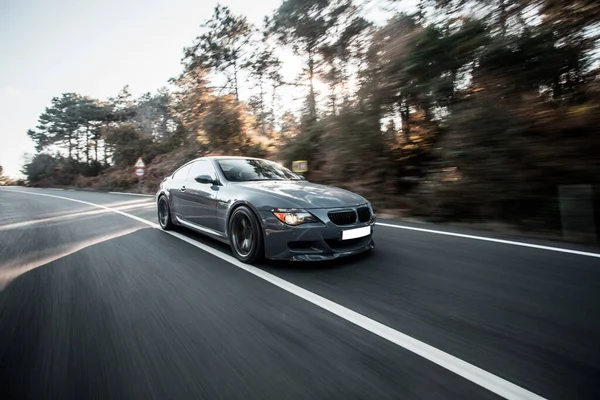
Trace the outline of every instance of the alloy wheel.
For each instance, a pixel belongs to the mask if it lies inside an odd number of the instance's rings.
[[[232,240],[234,249],[240,256],[245,257],[249,255],[253,248],[255,241],[255,234],[252,223],[247,215],[243,213],[237,213],[232,223]]]
[[[159,223],[162,229],[170,229],[171,227],[169,208],[167,201],[165,197],[161,197],[158,204],[158,217]]]

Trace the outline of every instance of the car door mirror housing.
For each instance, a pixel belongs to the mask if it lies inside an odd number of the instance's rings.
[[[196,177],[195,176],[195,181],[199,183],[206,184],[215,184],[217,183],[215,179],[208,175],[200,175]]]

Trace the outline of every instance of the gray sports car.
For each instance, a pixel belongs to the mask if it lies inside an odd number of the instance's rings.
[[[331,259],[363,252],[375,248],[372,236],[375,217],[370,203],[361,196],[346,190],[312,183],[274,162],[262,159],[241,157],[204,157],[188,162],[162,181],[156,196],[159,223],[162,229],[168,230],[177,225],[189,228],[230,244],[235,257],[243,262],[251,263],[263,258],[311,261]]]

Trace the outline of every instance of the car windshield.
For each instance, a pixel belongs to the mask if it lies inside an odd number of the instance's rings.
[[[273,180],[301,180],[302,178],[296,174],[276,163],[271,161],[258,159],[223,159],[217,161],[227,180],[234,182],[254,181]]]

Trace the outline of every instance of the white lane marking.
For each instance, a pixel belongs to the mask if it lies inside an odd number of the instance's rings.
[[[424,232],[443,235],[452,236],[471,239],[518,246],[545,250],[572,254],[584,256],[600,258],[600,254],[598,253],[587,252],[556,247],[547,246],[507,240],[491,238],[479,236],[456,233],[422,228],[411,227],[400,225],[376,222],[376,225],[387,227]]]
[[[386,223],[376,222],[376,225],[393,228],[417,231],[464,238],[483,241],[526,247],[538,249],[565,253],[591,257],[600,258],[600,253],[594,253],[549,246],[532,244],[523,242],[491,238],[487,237],[449,232],[430,229],[411,227],[400,225]],[[114,194],[149,197],[156,197],[154,195],[119,192],[109,192],[109,194]],[[56,190],[63,190],[61,189],[53,189]]]
[[[107,192],[110,194],[127,195],[134,196],[151,197],[155,197],[155,195],[145,194],[132,193],[118,192]]]
[[[72,219],[97,215],[112,212],[112,210],[100,209],[95,208],[91,210],[65,214],[43,218],[18,222],[4,225],[0,224],[0,231],[22,228],[44,223],[63,222]],[[134,209],[140,209],[154,207],[154,203],[145,203],[141,204],[136,204],[116,207],[114,208],[122,211]]]
[[[48,197],[61,199],[75,202],[88,205],[106,210],[111,211],[124,216],[145,224],[158,228],[160,226],[147,220],[125,212],[121,211],[117,209],[105,206],[98,204],[76,199],[60,196],[41,193],[30,191],[16,190],[0,189],[0,192],[3,191],[31,195],[35,195]]]
[[[211,247],[193,240],[182,234],[170,231],[162,231],[192,245],[260,278],[337,316],[422,357],[504,398],[514,400],[544,400],[544,398],[491,373],[400,332],[354,311],[258,268],[242,263],[233,257]],[[101,205],[60,196],[30,192],[6,190],[12,192],[44,196],[82,203],[110,210],[110,208]],[[113,210],[114,212],[159,229],[157,224],[119,210]]]

